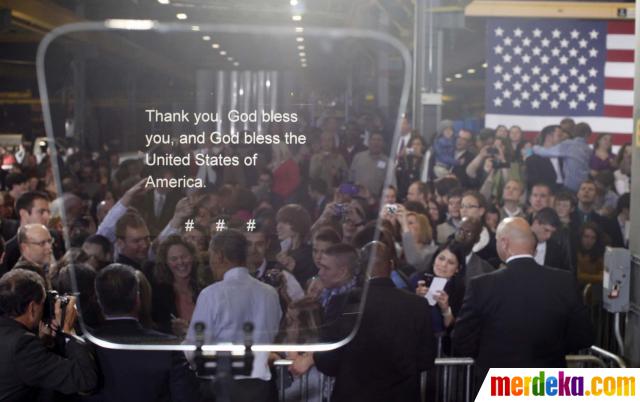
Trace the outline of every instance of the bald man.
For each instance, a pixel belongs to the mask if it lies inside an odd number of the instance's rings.
[[[593,341],[593,331],[586,307],[582,303],[577,284],[571,273],[537,264],[533,256],[536,246],[536,239],[528,223],[523,218],[506,218],[497,228],[497,251],[506,268],[473,279],[466,291],[463,305],[453,332],[454,354],[461,356],[468,356],[476,359],[477,373],[482,379],[490,367],[539,367],[543,368],[566,367],[565,356],[590,346]]]

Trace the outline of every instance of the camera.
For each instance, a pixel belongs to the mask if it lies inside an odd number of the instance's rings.
[[[425,286],[430,287],[433,281],[434,277],[434,275],[429,273],[424,273],[423,276],[422,280],[424,281],[425,285]]]
[[[390,214],[396,214],[396,213],[398,210],[398,205],[396,204],[386,204],[384,207],[386,212],[387,212]]]
[[[495,156],[499,154],[499,152],[497,148],[495,147],[491,147],[487,148],[487,154],[489,154],[491,156]]]
[[[58,299],[60,302],[60,307],[62,312],[61,323],[64,323],[64,314],[67,306],[70,300],[67,296],[61,295],[55,290],[48,290],[46,294],[44,305],[42,320],[45,324],[50,324],[55,318],[55,305]]]
[[[269,269],[265,274],[263,277],[263,282],[268,284],[276,288],[278,288],[282,285],[283,279],[283,275],[280,270],[276,269]]]
[[[337,203],[336,205],[335,203],[334,214],[335,216],[340,218],[341,219],[346,215],[348,207],[348,203]]]

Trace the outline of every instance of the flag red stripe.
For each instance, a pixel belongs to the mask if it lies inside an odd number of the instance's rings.
[[[626,106],[608,105],[604,105],[604,111],[603,115],[607,117],[623,117],[628,118],[633,117],[633,106]]]
[[[612,139],[612,145],[623,145],[626,143],[632,143],[632,138],[631,134],[611,133]],[[524,131],[523,134],[526,140],[535,142],[539,134],[538,132],[528,131]],[[598,133],[588,140],[592,145],[596,138]]]
[[[608,21],[608,34],[634,34],[634,21]]]
[[[608,77],[610,78],[605,78],[605,89],[616,90],[633,90],[633,78],[614,78]]]
[[[611,62],[630,62],[630,63],[634,62],[634,50],[607,50],[606,61]]]

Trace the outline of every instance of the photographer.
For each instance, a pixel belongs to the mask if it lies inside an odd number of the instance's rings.
[[[41,390],[54,390],[66,394],[91,391],[97,384],[96,368],[92,358],[84,343],[76,337],[73,329],[77,316],[74,297],[68,297],[68,303],[65,309],[64,322],[61,329],[60,324],[63,317],[60,298],[55,301],[54,318],[49,326],[54,329],[58,328],[58,334],[67,338],[65,347],[67,358],[48,350],[37,334],[39,326],[41,338],[46,328],[43,322],[43,313],[51,307],[47,298],[43,279],[35,272],[22,269],[14,269],[0,279],[0,374],[0,400],[23,401],[36,401]]]

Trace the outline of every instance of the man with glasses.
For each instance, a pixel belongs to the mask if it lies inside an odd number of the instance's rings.
[[[47,226],[50,219],[50,200],[46,193],[35,191],[32,191],[21,194],[15,203],[16,211],[19,217],[19,228],[29,224],[39,224]],[[15,236],[6,243],[6,253],[4,261],[6,270],[10,270],[16,263],[20,257],[20,251],[17,236]],[[54,250],[54,254],[59,258],[64,254],[63,243],[59,234],[51,232],[51,235],[57,239],[58,249]]]
[[[21,256],[17,263],[15,264],[14,269],[21,268],[36,272],[46,281],[48,267],[55,261],[53,257],[53,247],[54,241],[49,231],[43,224],[29,224],[19,228],[17,235],[17,239]]]

